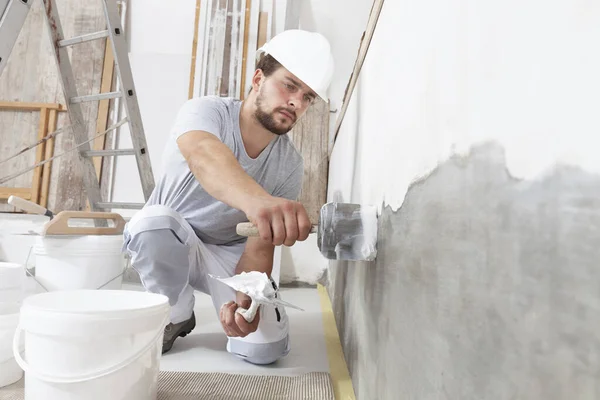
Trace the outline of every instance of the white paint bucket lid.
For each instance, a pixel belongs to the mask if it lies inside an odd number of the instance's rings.
[[[85,289],[48,292],[26,297],[21,308],[20,326],[25,331],[47,335],[55,335],[73,337],[114,336],[131,334],[162,329],[161,324],[169,310],[168,298],[164,295],[145,292],[121,290],[89,290]]]
[[[41,236],[37,238],[34,250],[35,255],[60,255],[62,254],[88,256],[121,254],[123,245],[123,235],[92,235],[70,236]]]

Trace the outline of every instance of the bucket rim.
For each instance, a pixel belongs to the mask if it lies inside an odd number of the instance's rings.
[[[169,305],[168,297],[164,295],[148,292],[128,290],[117,290],[73,289],[40,293],[26,297],[23,301],[21,311],[24,312],[38,312],[50,314],[73,315],[104,315],[109,314],[114,316],[124,313],[131,315],[132,312],[146,313],[155,311],[160,312]],[[117,302],[111,301],[113,305],[117,304],[118,306],[112,307],[102,304],[98,301],[110,299],[113,300],[118,299],[120,296],[123,300],[130,299],[138,300],[135,306],[131,305],[128,306],[127,302]],[[90,300],[96,300],[96,307],[87,308],[83,306],[89,304],[81,299]]]

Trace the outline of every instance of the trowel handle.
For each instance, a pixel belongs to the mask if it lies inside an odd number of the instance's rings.
[[[250,237],[255,237],[259,236],[259,232],[258,227],[253,224],[249,222],[244,222],[246,223],[241,223],[237,224],[236,229],[236,233],[241,236]],[[312,225],[310,233],[316,233],[318,225]]]
[[[35,214],[45,215],[52,218],[54,214],[44,207],[30,201],[21,198],[16,196],[11,195],[8,200],[8,204],[25,211],[30,213]]]

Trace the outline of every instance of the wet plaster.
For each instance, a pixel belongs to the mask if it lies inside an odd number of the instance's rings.
[[[328,273],[328,287],[357,398],[361,400],[408,399],[464,400],[469,399],[600,399],[600,176],[587,173],[575,167],[556,167],[534,181],[520,181],[509,176],[505,164],[503,147],[490,143],[475,147],[468,156],[453,158],[440,165],[428,176],[410,187],[401,208],[395,212],[385,206],[378,220],[378,258],[372,262],[331,262]]]

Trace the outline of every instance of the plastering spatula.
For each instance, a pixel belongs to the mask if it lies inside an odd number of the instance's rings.
[[[33,214],[45,215],[52,219],[54,218],[54,213],[49,210],[48,209],[30,201],[28,201],[19,197],[11,195],[8,199],[8,204]]]
[[[329,202],[323,205],[320,211],[318,224],[312,226],[311,233],[317,233],[318,248],[325,258],[333,260],[373,261],[376,257],[377,229],[377,211],[375,207],[348,203]],[[238,224],[236,230],[238,235],[249,237],[259,236],[258,228],[250,222]]]

